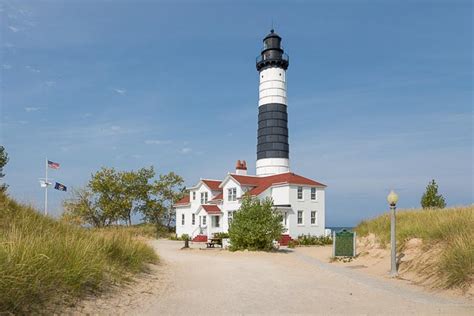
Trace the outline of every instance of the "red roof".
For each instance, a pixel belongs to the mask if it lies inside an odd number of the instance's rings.
[[[175,203],[174,205],[184,205],[189,204],[190,200],[190,196],[188,192],[184,197]]]
[[[202,205],[202,208],[209,214],[221,214],[221,212],[220,208],[216,205],[209,205],[205,204],[207,205]]]
[[[283,184],[308,185],[313,186],[321,186],[325,187],[326,185],[304,177],[288,172],[290,173],[285,173],[268,176],[264,177],[248,176],[236,175],[232,174],[231,176],[238,182],[242,185],[247,186],[252,186],[255,187],[248,192],[252,196],[258,195],[263,192],[270,187],[274,185]]]
[[[219,185],[221,184],[221,181],[217,180],[200,180],[204,183],[213,191],[220,191]]]
[[[219,193],[218,195],[214,197],[211,201],[215,201],[222,200],[223,198],[223,193]]]

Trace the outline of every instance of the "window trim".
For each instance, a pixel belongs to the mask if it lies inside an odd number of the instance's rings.
[[[193,191],[192,194],[192,199],[193,201],[196,200],[196,191]]]
[[[184,226],[185,224],[185,215],[186,214],[182,213],[181,220],[181,225]]]
[[[297,200],[300,201],[304,201],[304,190],[303,186],[298,186],[297,189]],[[301,188],[301,199],[299,196],[300,190]]]
[[[195,217],[196,217],[194,213],[192,215],[192,226],[195,226],[196,222]]]
[[[304,226],[304,210],[298,210],[297,213],[297,225],[300,226]],[[299,223],[299,219],[300,219],[299,215],[301,212],[301,223]]]
[[[318,200],[318,196],[316,187],[312,187],[311,190],[310,197],[311,201],[316,201]],[[313,196],[313,189],[314,191],[314,199]]]
[[[226,189],[228,190],[227,200],[230,202],[237,201],[237,188],[235,187],[230,188]]]
[[[311,210],[310,217],[310,222],[312,226],[319,226],[318,221],[318,212],[317,210],[313,210],[312,212]],[[313,220],[314,218],[314,223],[313,224]],[[314,213],[314,217],[313,216]]]
[[[201,192],[200,195],[201,195],[200,198],[201,205],[203,204],[207,204],[208,200],[208,192]]]
[[[208,216],[204,215],[202,217],[202,224],[203,226],[207,226],[207,217]]]

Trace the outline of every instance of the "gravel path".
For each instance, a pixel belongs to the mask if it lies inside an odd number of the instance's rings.
[[[285,252],[275,253],[247,252],[232,252],[217,250],[180,250],[182,242],[160,240],[151,242],[167,267],[167,279],[172,280],[160,294],[143,304],[141,310],[135,310],[135,314],[158,315],[192,315],[264,314],[268,315],[285,314],[353,314],[376,315],[385,314],[448,315],[474,315],[474,306],[471,302],[445,298],[404,287],[400,287],[384,280],[376,279],[356,271],[322,262],[301,252],[289,250]]]

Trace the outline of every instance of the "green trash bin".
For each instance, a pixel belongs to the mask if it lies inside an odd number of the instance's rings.
[[[356,254],[356,233],[344,229],[339,232],[333,232],[333,257],[354,257]]]

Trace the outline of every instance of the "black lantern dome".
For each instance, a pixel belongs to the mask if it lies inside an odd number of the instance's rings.
[[[284,53],[284,51],[281,46],[281,37],[272,29],[268,35],[263,39],[264,46],[260,54],[257,58],[256,63],[257,70],[260,71],[266,68],[274,67],[278,67],[282,68],[286,70],[289,64],[289,59],[288,55]]]

